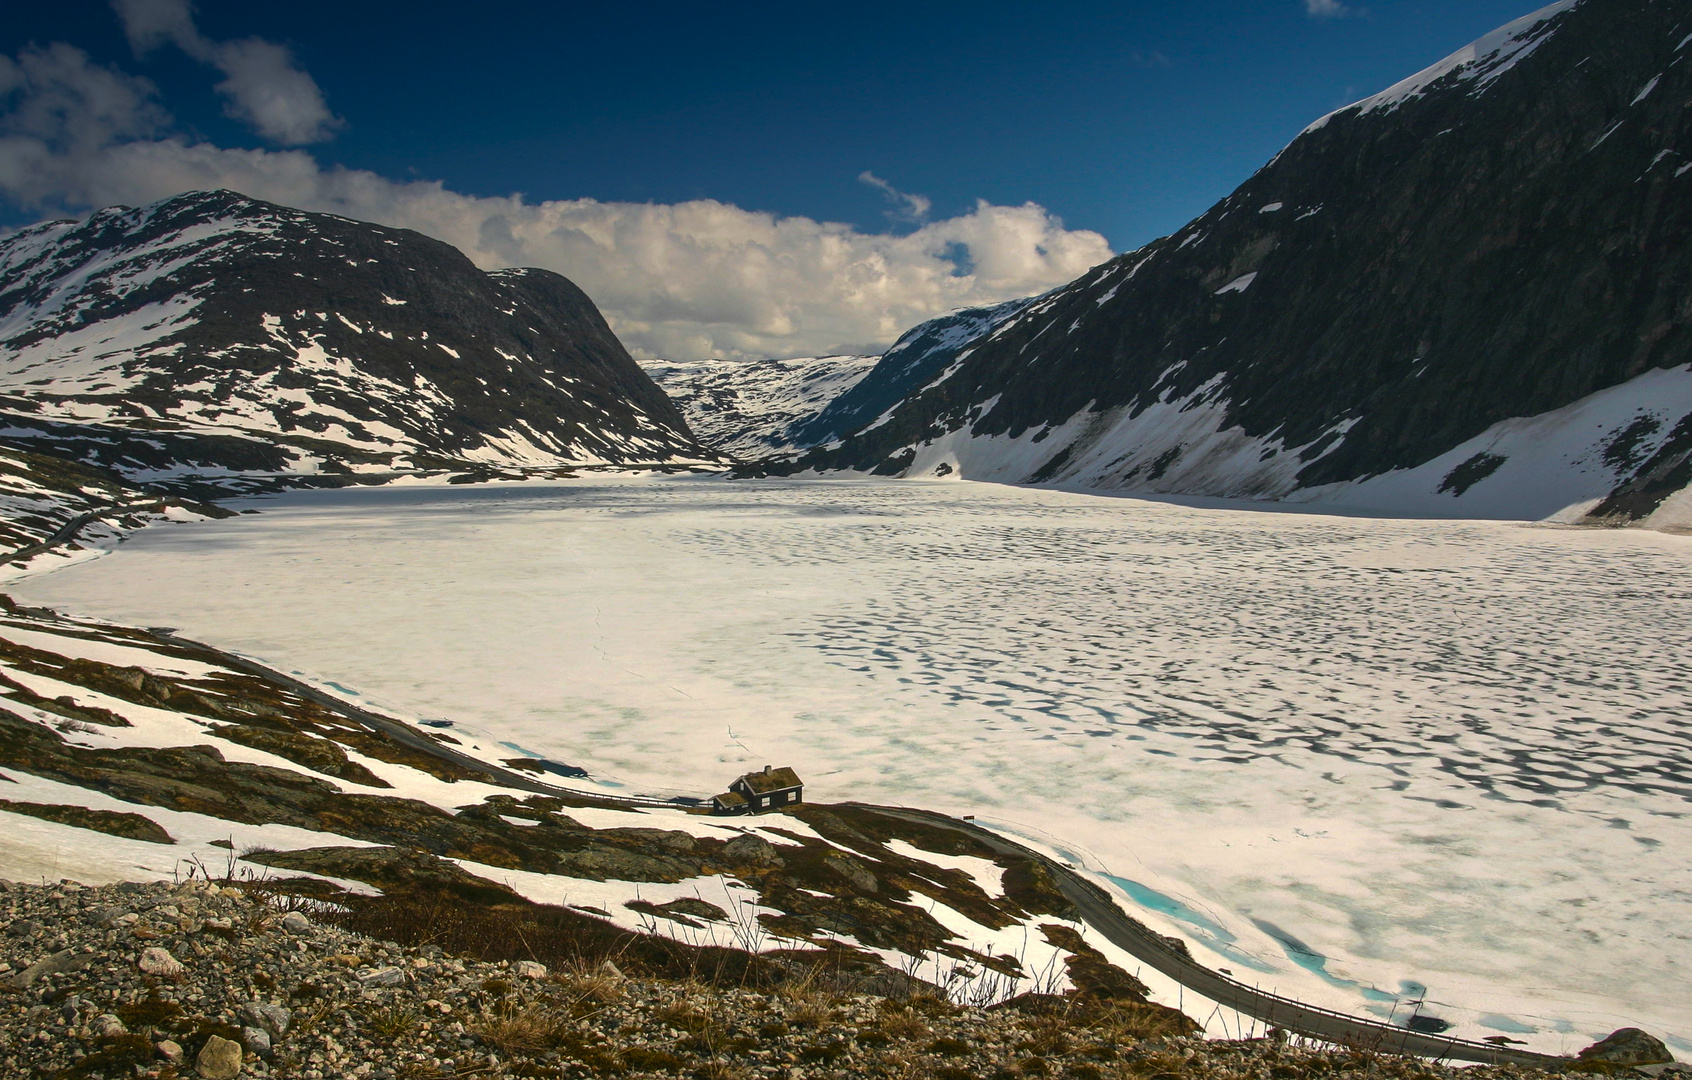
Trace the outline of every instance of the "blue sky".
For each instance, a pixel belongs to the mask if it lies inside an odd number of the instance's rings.
[[[7,183],[0,148],[0,223],[19,224],[104,201],[147,201],[177,184],[227,183],[267,198],[415,226],[459,243],[481,262],[570,260],[529,240],[519,217],[479,204],[474,244],[464,222],[435,225],[397,202],[304,186],[301,169],[344,178],[348,169],[399,186],[435,180],[443,191],[473,199],[578,200],[671,207],[715,203],[781,220],[845,223],[889,258],[891,240],[931,223],[973,221],[977,206],[1041,208],[1041,235],[1082,237],[1050,265],[998,272],[991,288],[934,293],[928,306],[1053,285],[1081,264],[1170,232],[1230,191],[1317,116],[1405,77],[1533,7],[1532,0],[1297,0],[1082,3],[862,3],[851,5],[481,3],[473,6],[362,0],[187,5],[184,0],[123,0],[62,2],[11,5],[0,25],[0,55],[37,61],[0,105],[0,128],[24,129],[29,96],[106,77],[129,96],[132,113],[112,121],[99,93],[75,88],[73,106],[43,106],[64,128],[38,138],[56,157],[52,176],[20,157],[28,178]],[[799,311],[740,313],[748,340],[704,332],[692,351],[769,352],[798,314],[797,348],[882,345],[903,309],[874,324],[834,324]],[[147,183],[92,174],[91,151],[59,115],[78,108],[101,116],[103,146],[197,148],[195,162],[148,173]],[[725,311],[685,296],[616,314],[627,327],[708,324]],[[995,256],[962,225],[927,246],[982,250],[940,268],[954,278]],[[317,114],[264,117],[262,98],[315,87]],[[615,293],[617,274],[575,270],[590,292]],[[62,49],[49,76],[42,50],[58,42],[84,55],[78,75]],[[1023,219],[991,226],[1034,235]]]

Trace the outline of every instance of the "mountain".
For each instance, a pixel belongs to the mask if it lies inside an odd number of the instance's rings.
[[[747,361],[712,359],[693,361],[654,360],[641,366],[680,408],[690,427],[705,445],[742,460],[811,447],[819,440],[808,437],[817,417],[843,394],[852,391],[877,362],[879,356],[845,356]]]
[[[1692,523],[1692,497],[1680,494],[1692,477],[1692,256],[1691,7],[1682,0],[1563,0],[1510,24],[1390,89],[1319,119],[1228,197],[1178,232],[1111,261],[931,354],[909,392],[837,443],[763,464],[765,471],[851,470],[1351,505],[1432,514]],[[859,387],[890,381],[897,363],[892,353]]]
[[[227,191],[192,192],[143,208],[109,207],[82,221],[50,221],[0,239],[0,409],[10,413],[5,440],[13,446],[51,450],[155,483],[189,474],[317,474],[418,469],[649,462],[709,458],[675,407],[630,358],[587,296],[562,276],[538,269],[482,272],[455,248],[417,233],[267,204]]]

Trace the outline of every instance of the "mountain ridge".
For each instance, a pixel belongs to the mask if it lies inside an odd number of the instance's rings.
[[[115,443],[96,463],[140,475],[182,472],[183,464],[155,445],[162,435],[198,444],[189,469],[305,474],[465,466],[513,467],[710,459],[674,406],[628,356],[588,297],[561,275],[533,268],[483,272],[453,247],[421,234],[281,207],[226,191],[192,192],[142,208],[106,208],[84,221],[49,221],[0,239],[0,404],[37,450],[55,443],[55,424],[94,428]]]
[[[834,445],[759,465],[765,473],[846,470],[1243,498],[1305,500],[1460,516],[1654,516],[1682,488],[1692,449],[1692,374],[1646,380],[1626,403],[1588,400],[1653,372],[1676,371],[1692,360],[1687,200],[1675,196],[1687,159],[1687,5],[1643,0],[1565,0],[1512,23],[1395,87],[1320,118],[1233,193],[1178,232],[1111,260],[954,348],[943,373]],[[1605,416],[1603,435],[1566,446],[1528,422],[1562,409]]]

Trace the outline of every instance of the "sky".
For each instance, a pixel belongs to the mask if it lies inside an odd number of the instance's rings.
[[[361,0],[189,4],[188,0],[0,0],[0,226],[8,229],[118,203],[139,206],[191,188],[230,187],[258,198],[419,230],[459,246],[481,266],[540,265],[570,276],[592,296],[636,356],[748,358],[882,350],[911,325],[946,311],[1041,292],[1182,225],[1233,189],[1317,117],[1396,82],[1537,6],[1532,0],[1218,0],[1033,3],[615,4]]]

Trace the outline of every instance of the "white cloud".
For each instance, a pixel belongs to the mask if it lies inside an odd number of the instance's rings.
[[[932,208],[932,202],[926,196],[901,192],[869,170],[864,170],[858,177],[859,181],[881,191],[893,206],[888,212],[889,217],[896,221],[912,223],[920,223],[926,220]]]
[[[95,66],[77,49],[60,45],[0,61],[0,200],[43,211],[143,204],[188,190],[225,187],[277,203],[417,230],[457,246],[482,267],[540,266],[572,278],[595,300],[625,343],[639,355],[677,358],[796,356],[879,349],[920,321],[952,309],[1032,294],[1073,279],[1113,254],[1097,232],[1070,229],[1039,205],[998,206],[980,202],[968,213],[924,224],[905,235],[866,233],[847,225],[752,211],[708,199],[672,204],[611,203],[585,199],[532,202],[519,195],[493,198],[458,195],[437,182],[398,182],[364,171],[322,167],[304,150],[232,150],[171,135],[145,81]]]
[[[310,75],[298,67],[287,47],[257,38],[220,42],[206,38],[195,26],[189,0],[112,0],[132,47],[140,56],[169,42],[196,60],[215,66],[227,77],[215,88],[226,98],[225,114],[249,124],[265,138],[286,145],[299,145],[327,140],[344,122],[330,112],[320,89]]]
[[[1344,16],[1350,13],[1350,9],[1339,0],[1304,0],[1307,14],[1314,18],[1335,18]]]

